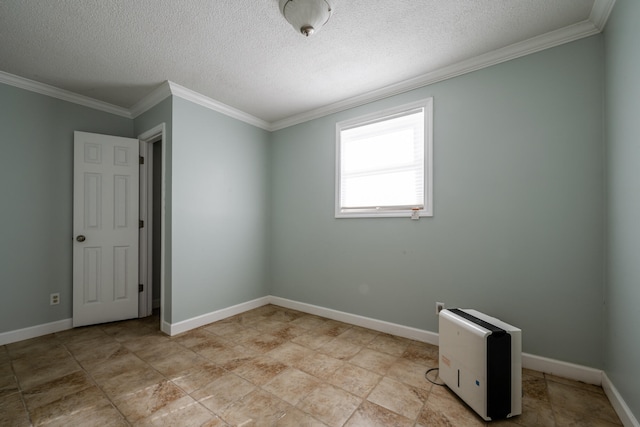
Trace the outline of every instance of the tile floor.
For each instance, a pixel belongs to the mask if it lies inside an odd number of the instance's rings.
[[[0,347],[0,426],[157,426],[426,426],[479,426],[485,424],[446,388],[433,385],[423,377],[427,369],[437,365],[438,347],[303,313],[269,305],[174,337],[168,337],[159,332],[157,317],[79,328]],[[496,426],[612,426],[621,424],[601,388],[526,370],[523,374],[523,415],[508,420],[489,423]]]

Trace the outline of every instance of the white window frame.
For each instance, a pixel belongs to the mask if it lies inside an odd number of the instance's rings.
[[[392,118],[406,112],[420,108],[424,109],[424,184],[423,188],[424,194],[424,205],[418,211],[420,217],[433,217],[433,97],[410,103],[336,123],[336,158],[335,181],[335,218],[361,218],[384,217],[411,217],[415,210],[409,207],[397,209],[390,207],[382,208],[360,209],[356,211],[344,211],[341,206],[341,131],[362,126]]]

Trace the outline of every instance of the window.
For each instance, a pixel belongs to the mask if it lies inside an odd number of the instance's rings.
[[[336,123],[336,218],[363,217],[410,217],[414,212],[418,212],[419,216],[433,216],[432,194],[432,97],[421,101],[350,120]]]

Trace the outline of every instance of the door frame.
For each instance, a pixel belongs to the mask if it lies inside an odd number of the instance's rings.
[[[140,255],[146,257],[146,268],[147,282],[152,278],[153,240],[152,224],[153,202],[152,194],[153,182],[153,167],[159,165],[153,165],[153,143],[161,141],[162,158],[161,167],[161,199],[160,268],[160,327],[162,331],[163,315],[165,311],[165,288],[166,222],[166,166],[167,162],[166,155],[166,126],[164,122],[138,135],[141,146],[141,155],[145,157],[145,164],[140,167],[140,179],[145,181],[145,185],[141,190],[145,191],[145,196],[140,192],[140,203],[146,202],[145,211],[148,215],[145,219],[146,238],[140,240]],[[152,311],[153,287],[147,283],[143,290],[139,295],[139,308],[146,307],[148,312]],[[146,314],[140,311],[140,316]]]

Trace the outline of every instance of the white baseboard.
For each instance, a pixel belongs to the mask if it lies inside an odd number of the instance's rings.
[[[243,303],[215,311],[176,323],[169,324],[162,321],[161,330],[171,336],[179,334],[232,316],[269,304],[269,297],[267,296]]]
[[[72,328],[72,319],[65,319],[62,320],[40,325],[25,328],[17,330],[0,333],[0,345],[8,344],[45,335],[70,329]]]
[[[304,312],[366,328],[378,331],[435,345],[438,345],[438,334],[424,330],[419,329],[352,314],[335,310],[273,296],[269,296],[269,303],[279,306]]]
[[[622,422],[625,427],[640,427],[640,424],[616,388],[605,373],[603,371],[602,380],[602,386],[605,393]]]
[[[523,367],[529,369],[546,373],[569,379],[599,386],[602,386],[602,377],[603,371],[598,369],[588,367],[534,355],[522,353],[522,363]]]

